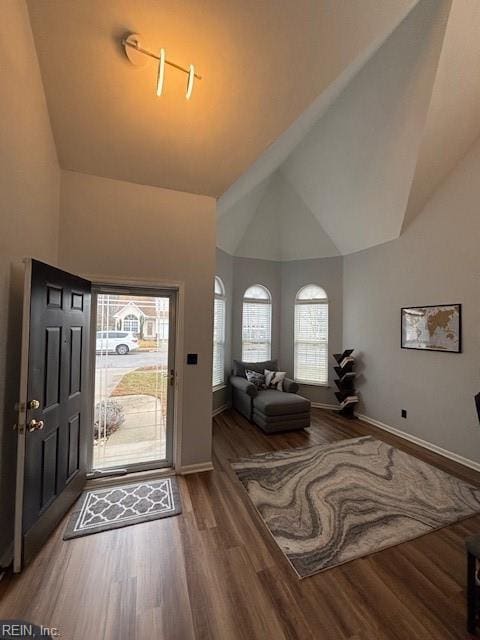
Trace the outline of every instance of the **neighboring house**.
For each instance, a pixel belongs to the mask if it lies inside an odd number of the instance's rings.
[[[109,295],[99,295],[97,305],[97,330],[119,330],[131,332],[146,340],[164,340],[168,338],[168,301],[162,298],[150,298],[130,296],[126,303],[126,296],[116,297]]]

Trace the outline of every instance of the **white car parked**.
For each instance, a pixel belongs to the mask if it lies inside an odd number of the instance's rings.
[[[110,352],[115,352],[119,355],[124,355],[139,348],[138,340],[132,332],[118,331],[97,331],[96,336],[96,351],[105,353]]]

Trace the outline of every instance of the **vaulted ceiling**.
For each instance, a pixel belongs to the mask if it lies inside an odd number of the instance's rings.
[[[471,0],[304,0],[280,3],[276,0],[190,0],[168,3],[153,0],[83,0],[77,2],[27,0],[61,168],[90,174],[218,197],[218,246],[235,255],[280,260],[331,256],[357,251],[398,237],[420,212],[429,197],[467,151],[480,132],[480,6]],[[192,61],[204,78],[196,83],[192,100],[185,100],[185,76],[168,68],[164,97],[155,94],[156,65],[153,60],[142,67],[131,66],[119,42],[128,31],[142,34],[142,44],[155,51],[165,46],[169,58],[187,66]]]
[[[397,238],[422,210],[428,199],[471,146],[480,133],[480,64],[480,6],[468,0],[421,0],[339,91],[330,91],[329,98],[320,95],[300,131],[292,127],[218,200],[218,246],[235,255],[280,260],[323,257],[354,252]],[[295,233],[280,232],[286,219],[296,220]],[[278,200],[276,226],[271,209],[275,196]],[[249,193],[262,193],[261,199],[253,201]],[[235,224],[225,233],[235,211]]]
[[[185,0],[181,2],[162,2],[158,0],[83,0],[72,2],[61,0],[29,0],[30,14],[61,168],[102,176],[219,197],[291,123],[346,70],[388,34],[416,1],[412,0],[297,0],[288,3],[275,0]],[[156,51],[165,46],[168,57],[183,65],[193,62],[204,79],[196,83],[192,100],[185,100],[185,76],[167,67],[165,95],[159,98],[155,94],[156,65],[152,59],[145,67],[132,67],[119,44],[125,32],[141,33],[144,46]]]

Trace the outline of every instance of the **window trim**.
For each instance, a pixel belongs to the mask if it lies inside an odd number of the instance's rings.
[[[299,288],[295,296],[294,307],[294,315],[293,330],[294,334],[293,339],[294,380],[298,383],[304,385],[330,388],[330,370],[328,357],[329,353],[330,325],[329,302],[328,295],[325,289],[319,285],[313,283],[309,283]],[[296,336],[297,318],[297,306],[308,305],[327,305],[327,333],[326,346],[327,344],[326,372],[327,376],[326,381],[311,380],[307,380],[297,376],[297,340]],[[299,298],[300,294],[307,288],[312,286],[315,287],[324,294],[322,297],[316,297],[304,299]],[[313,341],[319,344],[326,344],[319,341]]]
[[[226,296],[224,283],[218,275],[215,275],[214,282],[214,316],[213,337],[212,352],[213,350],[212,363],[212,391],[214,392],[226,387],[225,380],[225,358],[226,336]],[[223,355],[222,378],[220,382],[213,384],[213,375],[215,370],[214,363],[216,342],[215,339],[216,332],[215,331],[215,304],[217,300],[223,302],[223,329],[222,333],[223,337]],[[220,293],[217,293],[217,283]]]
[[[264,359],[266,362],[272,358],[272,335],[273,313],[273,308],[272,295],[269,289],[263,285],[257,283],[247,287],[243,295],[242,300],[241,332],[241,339],[242,361],[254,362],[250,360],[246,360],[244,353],[244,345],[245,341],[243,336],[244,330],[245,303],[249,304],[268,305],[269,307],[269,315],[270,333],[269,340],[261,344],[268,344],[268,354]],[[248,297],[246,294],[254,287],[260,287],[266,294],[266,298],[260,298]],[[257,362],[261,362],[264,360],[260,360]]]

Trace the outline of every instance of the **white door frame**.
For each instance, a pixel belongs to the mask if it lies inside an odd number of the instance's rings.
[[[101,276],[88,274],[88,276],[82,276],[91,281],[94,288],[99,286],[112,287],[118,286],[135,287],[152,290],[152,294],[157,289],[170,289],[176,291],[177,297],[177,306],[175,318],[175,333],[174,358],[175,380],[172,434],[172,461],[173,467],[178,473],[182,467],[181,451],[182,447],[182,437],[184,365],[184,319],[185,297],[185,285],[184,281],[138,280],[126,277]],[[95,341],[92,337],[90,348],[91,352],[90,365],[90,372],[88,384],[88,394],[93,400],[95,378]],[[91,335],[95,337],[96,325],[96,296],[92,296],[91,327]],[[93,431],[94,417],[94,401],[90,405],[90,420]],[[90,469],[92,465],[93,449],[89,448],[88,463]]]

